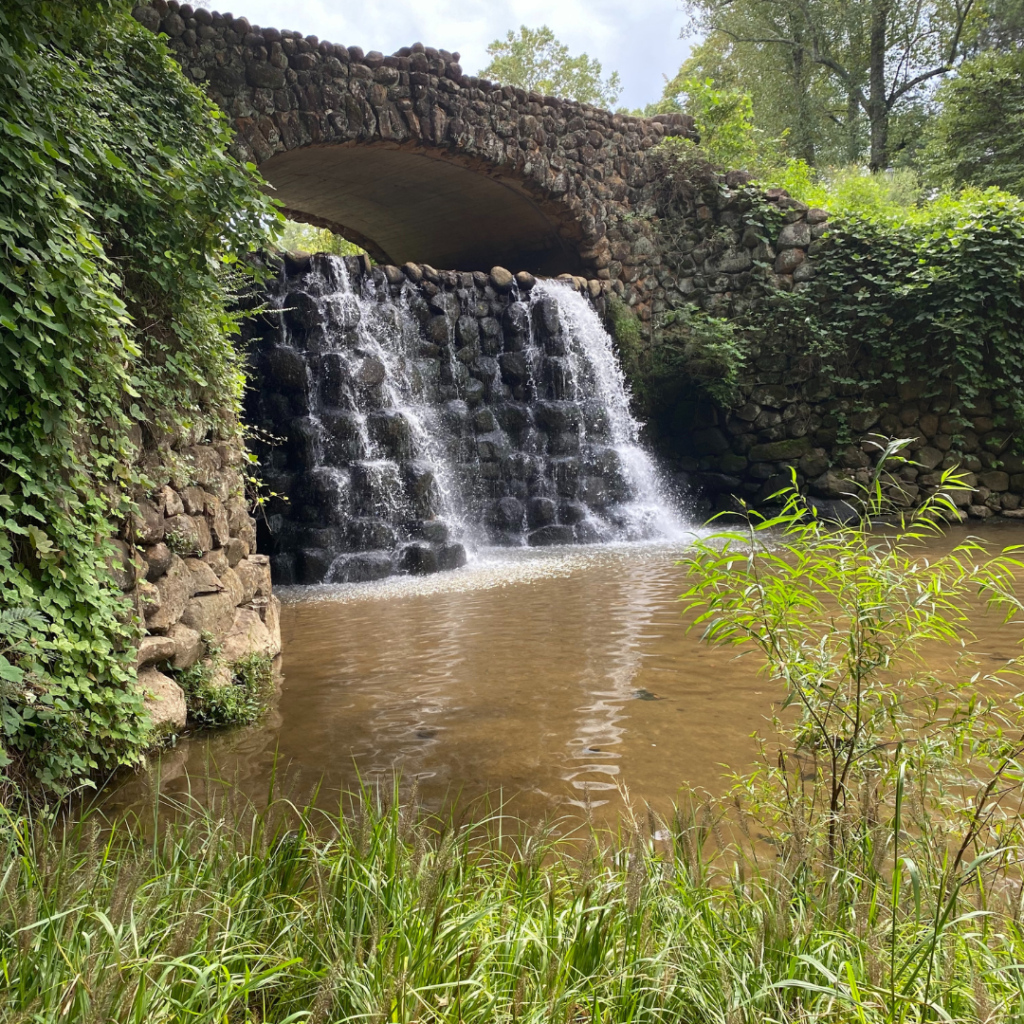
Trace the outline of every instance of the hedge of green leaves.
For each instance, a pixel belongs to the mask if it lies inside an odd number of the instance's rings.
[[[831,219],[823,251],[815,257],[819,274],[812,289],[782,296],[777,306],[761,308],[754,320],[770,336],[818,355],[831,372],[867,388],[883,379],[922,382],[938,393],[955,381],[961,402],[968,405],[981,390],[995,393],[1017,424],[1024,424],[1024,201],[995,189],[942,197],[899,217],[846,214]]]
[[[132,640],[137,629],[107,568],[108,540],[130,509],[130,493],[140,481],[140,440],[152,447],[178,435],[232,437],[244,380],[232,340],[237,325],[228,308],[244,254],[259,245],[274,215],[253,174],[226,153],[230,130],[217,109],[183,77],[161,41],[132,21],[128,6],[116,0],[6,0],[0,8],[0,435],[0,772],[60,790],[138,757],[148,738],[134,679]]]

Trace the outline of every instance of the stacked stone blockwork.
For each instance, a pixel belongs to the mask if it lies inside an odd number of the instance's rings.
[[[464,548],[449,535],[448,515],[462,516],[478,542],[505,546],[587,543],[630,536],[631,485],[612,436],[607,402],[599,398],[587,356],[562,320],[558,300],[529,274],[495,267],[488,273],[440,271],[419,265],[371,267],[365,257],[288,256],[278,266],[278,285],[264,311],[246,325],[255,387],[246,410],[259,435],[280,439],[273,447],[258,446],[266,483],[275,495],[261,524],[260,547],[270,552],[277,583],[357,582],[397,573],[423,573],[457,567],[465,562]],[[600,281],[565,275],[563,284],[599,303]],[[459,507],[444,508],[437,473],[445,475]],[[429,422],[431,458],[425,462],[417,436]],[[373,343],[378,327],[389,351],[375,354]]]
[[[913,461],[891,479],[887,493],[899,506],[913,507],[938,490],[943,470],[957,468],[966,486],[945,490],[966,517],[980,520],[992,517],[1024,520],[1024,458],[1011,450],[1015,428],[1005,422],[1007,413],[991,395],[980,394],[968,408],[960,406],[956,382],[944,381],[937,394],[927,394],[920,383],[889,384],[869,389],[835,383],[814,374],[812,361],[799,355],[783,356],[773,350],[756,363],[757,380],[740,386],[740,403],[728,410],[706,407],[691,437],[692,456],[683,460],[683,465],[709,499],[708,509],[734,508],[734,495],[757,504],[792,482],[793,471],[802,490],[831,507],[869,481],[884,437],[911,438],[906,454]],[[872,375],[870,365],[860,369],[866,379]]]
[[[208,662],[211,685],[231,685],[233,665],[253,653],[274,657],[281,649],[278,599],[272,595],[269,558],[256,553],[256,524],[248,511],[241,470],[245,453],[239,440],[185,445],[152,451],[145,459],[145,472],[159,485],[150,493],[137,496],[138,511],[116,543],[119,556],[114,566],[114,576],[131,601],[147,633],[140,641],[137,658],[139,684],[147,694],[147,707],[155,726],[161,731],[178,732],[186,725],[186,698],[174,675],[203,661]]]

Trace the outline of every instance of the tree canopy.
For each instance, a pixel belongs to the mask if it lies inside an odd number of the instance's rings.
[[[963,65],[958,75],[944,84],[938,94],[940,109],[935,121],[928,153],[931,175],[936,182],[956,186],[966,185],[993,186],[1024,196],[1024,51],[1015,49],[1007,52],[987,51]]]
[[[483,78],[547,95],[556,95],[608,109],[613,108],[621,91],[619,75],[615,72],[602,79],[602,64],[585,53],[572,57],[567,46],[561,43],[547,25],[536,29],[521,26],[518,34],[510,29],[504,39],[494,40],[487,49],[492,61],[478,73]]]
[[[913,120],[937,83],[969,56],[984,23],[982,7],[974,0],[949,0],[923,5],[903,0],[812,0],[689,0],[694,26],[706,32],[709,43],[701,57],[705,63],[731,64],[731,73],[755,97],[754,105],[788,128],[791,153],[815,164],[819,140],[845,136],[846,159],[855,159],[866,140],[868,163],[873,171],[889,167],[895,152],[912,143],[916,131],[892,132],[899,118]]]

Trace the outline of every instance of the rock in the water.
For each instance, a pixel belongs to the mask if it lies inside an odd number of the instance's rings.
[[[267,597],[256,597],[251,604],[252,609],[260,616],[271,638],[271,649],[268,653],[273,657],[280,653],[282,646],[280,620],[280,600],[272,595]]]
[[[527,539],[530,546],[542,546],[565,545],[574,543],[575,539],[573,528],[569,526],[559,525],[548,525],[532,531]]]
[[[398,561],[399,571],[417,575],[426,574],[437,571],[439,567],[437,553],[430,545],[422,543],[410,543],[402,551]]]
[[[271,657],[276,653],[271,635],[266,626],[256,611],[250,608],[237,608],[231,627],[222,640],[221,656],[226,663],[230,665],[253,654],[259,654]]]
[[[438,551],[438,568],[443,571],[448,571],[460,568],[467,564],[467,553],[465,548],[462,544],[457,543],[445,545]]]
[[[138,683],[145,696],[145,710],[155,731],[159,733],[175,733],[184,728],[187,720],[187,711],[184,691],[173,679],[154,668],[146,668],[138,673]]]

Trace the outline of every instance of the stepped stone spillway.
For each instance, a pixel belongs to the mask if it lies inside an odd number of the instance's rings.
[[[417,267],[371,267],[361,258],[314,257],[285,259],[272,301],[275,311],[263,315],[254,352],[258,388],[253,392],[249,419],[284,442],[263,452],[268,486],[289,500],[276,503],[262,528],[279,582],[354,582],[400,572],[421,573],[460,566],[466,559],[466,545],[545,545],[665,537],[683,530],[665,501],[653,462],[641,445],[612,343],[587,297],[568,282],[537,281],[528,274],[436,272]]]

